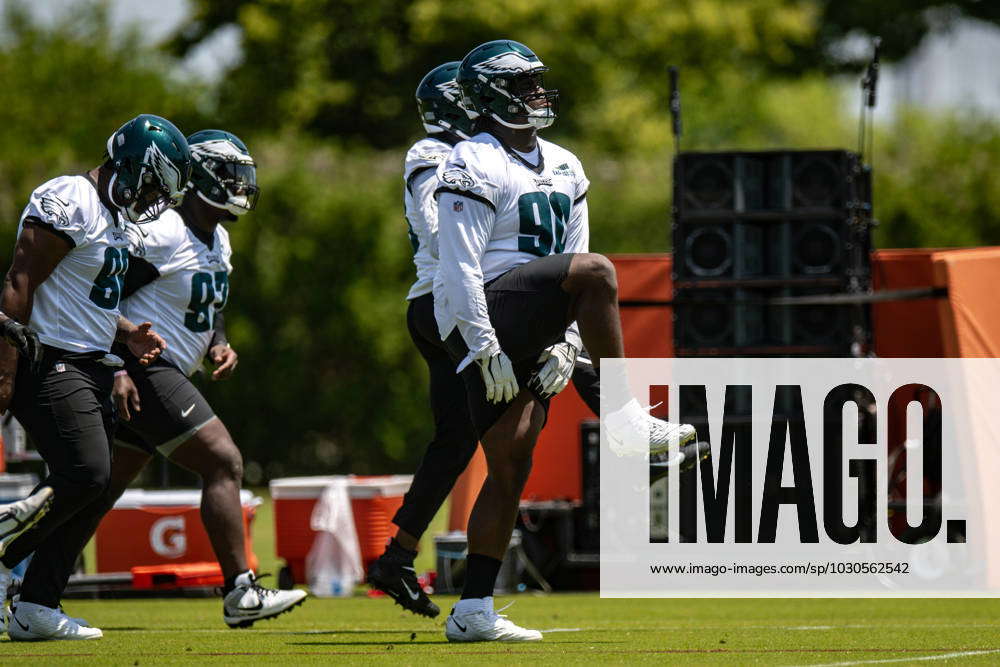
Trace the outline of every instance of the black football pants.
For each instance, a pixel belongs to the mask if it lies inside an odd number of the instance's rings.
[[[61,595],[81,551],[94,527],[93,521],[81,520],[82,511],[102,495],[110,479],[111,459],[110,444],[114,429],[115,413],[112,404],[113,369],[98,363],[104,353],[74,354],[46,346],[39,371],[34,374],[23,358],[19,360],[11,409],[28,434],[49,468],[49,475],[40,485],[52,487],[54,494],[51,509],[38,523],[12,543],[3,558],[3,565],[12,567],[34,552],[21,589],[21,600],[54,608],[59,605]]]

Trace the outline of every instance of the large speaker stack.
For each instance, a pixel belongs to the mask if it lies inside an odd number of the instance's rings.
[[[673,282],[674,286],[674,340],[676,356],[847,356],[870,343],[870,315],[868,305],[822,303],[822,298],[803,304],[779,305],[774,300],[789,297],[817,297],[868,293],[871,287],[871,177],[855,153],[841,150],[822,151],[680,152],[674,162]]]

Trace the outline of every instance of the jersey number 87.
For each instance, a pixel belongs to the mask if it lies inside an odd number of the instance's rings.
[[[214,314],[216,310],[221,310],[227,302],[229,288],[227,271],[218,271],[213,274],[205,272],[199,272],[192,275],[191,298],[184,320],[185,327],[194,332],[204,332],[210,330],[213,326]]]

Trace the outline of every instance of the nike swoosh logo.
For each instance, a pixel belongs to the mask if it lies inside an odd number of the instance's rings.
[[[29,632],[29,626],[21,623],[15,616],[14,619],[17,623],[25,632]]]
[[[458,623],[458,621],[454,619],[454,617],[453,616],[452,620],[454,624],[457,627],[463,632],[467,632],[467,627],[465,627]]]
[[[237,608],[238,613],[251,613],[259,611],[263,608],[263,602],[259,600],[258,601],[257,605],[252,607],[241,607]]]
[[[188,416],[193,410],[195,408],[195,404],[190,405],[187,409],[181,411],[181,417],[184,418]]]
[[[412,600],[416,601],[419,597],[419,592],[413,592],[408,586],[405,581],[401,580],[399,581],[403,586],[409,595]]]

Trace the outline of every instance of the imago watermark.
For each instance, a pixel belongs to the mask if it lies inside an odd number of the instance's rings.
[[[602,362],[601,557],[602,594],[610,596],[820,595],[843,596],[908,595],[997,595],[1000,591],[1000,526],[988,520],[1000,497],[1000,360],[984,359],[645,359]],[[650,422],[653,414],[695,427],[700,445],[680,442],[690,431]],[[654,405],[651,414],[636,415],[636,406]]]

